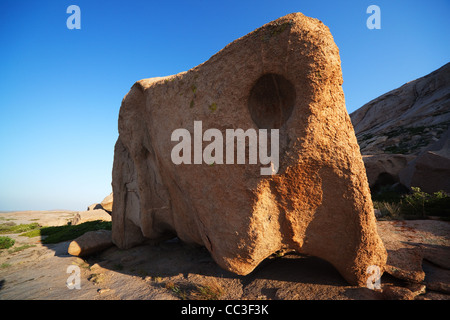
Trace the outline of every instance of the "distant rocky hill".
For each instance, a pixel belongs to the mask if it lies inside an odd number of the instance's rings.
[[[350,115],[365,163],[369,181],[372,189],[376,189],[384,185],[393,185],[397,184],[405,187],[418,186],[427,192],[434,192],[440,190],[450,191],[450,62],[437,70],[421,78],[410,82],[371,101],[354,112]]]

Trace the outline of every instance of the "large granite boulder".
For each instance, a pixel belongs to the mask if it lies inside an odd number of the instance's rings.
[[[231,43],[204,63],[186,72],[166,77],[146,79],[136,82],[123,100],[119,116],[119,136],[115,148],[113,172],[113,190],[112,235],[114,243],[121,248],[128,248],[148,239],[161,239],[177,236],[183,241],[205,246],[219,265],[225,269],[243,275],[250,273],[260,262],[278,250],[291,249],[328,260],[350,284],[365,285],[369,276],[368,267],[374,265],[383,271],[386,260],[386,251],[377,233],[374,213],[364,166],[353,128],[345,107],[339,52],[328,28],[318,20],[295,12],[274,21]],[[263,148],[270,145],[270,152]]]

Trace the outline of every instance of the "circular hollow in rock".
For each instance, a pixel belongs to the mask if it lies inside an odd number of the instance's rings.
[[[251,89],[248,101],[248,107],[252,119],[259,128],[266,129],[278,129],[288,120],[292,112],[295,102],[296,95],[294,85],[283,76],[276,74],[271,73],[263,75],[259,78]]]

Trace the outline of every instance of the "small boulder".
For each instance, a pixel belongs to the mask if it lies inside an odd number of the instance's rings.
[[[96,231],[91,231],[87,232],[74,240],[69,244],[68,253],[74,256],[85,256],[105,250],[113,245],[111,235],[111,231],[107,230],[98,230]]]

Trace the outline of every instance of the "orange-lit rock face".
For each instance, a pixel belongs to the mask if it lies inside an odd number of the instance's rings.
[[[119,117],[119,138],[116,144],[113,174],[113,241],[121,248],[131,247],[147,239],[162,239],[176,235],[183,241],[204,245],[218,264],[223,268],[242,275],[248,274],[263,260],[280,249],[291,249],[328,260],[351,284],[366,285],[367,267],[374,265],[383,270],[387,254],[377,232],[366,174],[351,122],[345,108],[339,52],[327,27],[317,20],[295,13],[276,20],[231,43],[204,63],[186,72],[172,76],[138,81],[123,100]],[[274,175],[261,175],[261,162],[238,164],[225,161],[221,164],[195,162],[175,164],[170,157],[176,143],[170,139],[173,131],[183,127],[194,136],[194,121],[201,121],[203,130],[218,129],[225,138],[227,129],[278,130],[279,163]],[[202,150],[210,143],[203,135]]]

